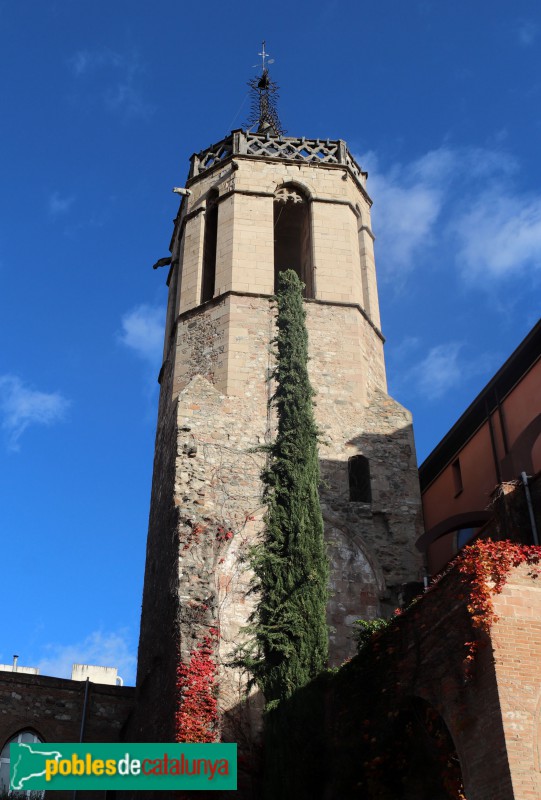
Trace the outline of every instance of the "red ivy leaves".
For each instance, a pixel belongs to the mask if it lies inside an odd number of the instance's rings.
[[[541,559],[541,547],[516,544],[509,541],[494,542],[490,539],[476,541],[463,549],[457,564],[464,585],[469,587],[470,598],[467,608],[471,616],[474,627],[487,632],[498,618],[494,610],[493,595],[501,592],[512,569],[524,563],[530,565],[534,576],[539,575],[539,563]],[[471,677],[473,664],[479,645],[477,641],[464,642],[468,653],[464,660],[466,676]]]
[[[217,628],[209,628],[209,634],[190,652],[190,659],[187,664],[181,663],[177,668],[177,687],[179,702],[179,708],[176,714],[176,742],[211,743],[217,740],[218,728],[217,683],[217,667],[214,657],[215,640],[219,637]]]
[[[541,558],[541,547],[516,544],[508,541],[495,542],[487,538],[487,540],[479,540],[464,548],[458,563],[458,571],[465,576],[462,581],[470,587],[470,600],[468,607],[474,626],[488,632],[492,624],[497,621],[491,595],[501,593],[511,570],[524,563],[534,567],[534,574],[539,575],[538,565]]]
[[[206,526],[199,523],[195,523],[189,532],[186,540],[182,546],[182,551],[188,551],[193,544],[198,544],[200,541],[200,537],[213,529],[208,526]],[[219,546],[220,545],[227,543],[234,537],[234,532],[222,525],[217,525],[215,532],[215,539]]]
[[[216,541],[220,544],[230,541],[233,537],[233,532],[229,529],[227,529],[223,526],[218,526],[216,534]]]

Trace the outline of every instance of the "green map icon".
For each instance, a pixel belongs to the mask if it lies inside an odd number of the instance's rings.
[[[44,751],[43,746],[26,743],[14,743],[10,745],[11,765],[11,790],[18,791],[25,790],[33,787],[31,785],[33,779],[37,778],[42,779],[45,777],[46,761],[54,759],[56,762],[62,757],[62,753],[57,750],[49,751]]]

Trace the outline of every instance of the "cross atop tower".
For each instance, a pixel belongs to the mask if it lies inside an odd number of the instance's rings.
[[[258,54],[262,59],[262,64],[261,64],[263,74],[266,70],[266,64],[265,62],[269,55],[266,51],[265,48],[266,42],[267,41],[263,40],[262,45],[262,52],[258,53]],[[273,63],[274,63],[274,59],[269,58],[268,63],[269,65]]]
[[[281,125],[278,115],[276,104],[278,97],[278,85],[269,78],[268,65],[274,63],[274,59],[270,59],[266,49],[266,40],[262,41],[262,51],[258,54],[261,58],[261,66],[262,72],[260,77],[253,78],[247,83],[252,91],[251,112],[247,125],[248,129],[257,126],[258,133],[268,133],[275,136],[281,135],[285,132]]]

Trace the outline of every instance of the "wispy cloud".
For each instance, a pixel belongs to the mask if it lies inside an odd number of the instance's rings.
[[[413,269],[419,255],[425,252],[433,242],[437,224],[445,202],[448,182],[457,166],[458,154],[450,148],[440,147],[407,164],[394,164],[385,170],[381,169],[377,155],[371,151],[359,160],[369,170],[369,191],[375,201],[373,213],[374,229],[378,238],[378,261],[383,277],[396,279]]]
[[[418,395],[423,395],[430,400],[439,399],[451,389],[459,384],[463,378],[463,359],[459,359],[460,352],[463,346],[460,342],[451,342],[447,344],[432,347],[424,358],[410,369],[406,379]]]
[[[0,379],[0,407],[1,427],[7,433],[8,445],[12,450],[18,450],[20,437],[30,425],[50,425],[62,420],[70,404],[68,400],[58,392],[49,393],[36,390],[24,385],[18,377],[11,375],[2,375]]]
[[[67,678],[71,677],[71,671],[73,663],[113,667],[117,668],[119,674],[127,684],[133,684],[135,680],[136,659],[126,629],[108,633],[100,630],[91,633],[86,638],[79,642],[71,644],[50,644],[46,646],[46,654],[37,664],[41,674]]]
[[[390,348],[388,352],[392,387],[390,391],[406,399],[421,399],[430,402],[439,400],[453,390],[458,389],[471,380],[475,383],[482,382],[484,378],[489,376],[494,367],[494,360],[492,355],[484,353],[474,354],[471,347],[466,342],[455,339],[435,345],[427,349],[420,338],[406,337],[403,341]]]
[[[152,306],[143,304],[127,312],[122,319],[122,328],[119,338],[120,342],[132,350],[141,358],[152,365],[160,364],[163,346],[164,324],[164,311],[162,307]]]
[[[57,217],[67,213],[73,204],[75,199],[74,196],[62,196],[57,192],[53,192],[49,198],[48,204],[49,214],[53,217]]]
[[[526,270],[541,270],[541,198],[517,194],[508,191],[504,194],[499,186],[472,200],[454,222],[453,227],[458,243],[458,254],[463,276],[468,280],[504,278]]]
[[[520,271],[537,270],[541,267],[541,195],[522,192],[516,186],[520,170],[519,164],[513,156],[502,151],[485,148],[454,148],[443,146],[409,163],[392,165],[386,170],[380,170],[376,155],[370,152],[361,160],[370,170],[369,189],[374,199],[374,227],[378,240],[378,265],[383,278],[399,279],[428,260],[433,245],[437,245],[440,252],[450,252],[460,275],[468,282],[490,279],[503,279]]]
[[[82,50],[74,54],[68,61],[75,78],[79,81],[100,81],[99,85],[95,89],[104,104],[111,110],[129,117],[144,117],[149,115],[155,110],[144,98],[139,83],[144,69],[139,56],[135,51],[126,52],[122,53],[108,49]]]
[[[493,359],[488,355],[473,356],[465,342],[454,340],[434,346],[424,353],[421,341],[410,337],[393,350],[391,356],[392,363],[400,364],[400,370],[394,370],[395,377],[393,390],[405,397],[421,398],[429,402],[439,400],[451,391],[463,386],[470,378],[483,377],[491,372]]]
[[[89,73],[95,72],[103,68],[130,69],[130,64],[126,56],[108,49],[102,49],[100,50],[84,50],[78,51],[75,55],[70,58],[69,62],[76,76],[82,76]]]
[[[521,20],[518,25],[517,30],[518,43],[524,47],[528,47],[532,45],[537,37],[539,29],[536,24],[529,20]]]

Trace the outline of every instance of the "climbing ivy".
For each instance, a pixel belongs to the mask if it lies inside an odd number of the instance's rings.
[[[308,375],[308,339],[302,295],[302,284],[294,271],[288,270],[280,273],[276,302],[277,306],[276,367],[274,373],[276,390],[272,400],[278,419],[276,439],[270,447],[268,465],[262,474],[267,509],[263,537],[253,553],[252,563],[259,599],[253,621],[253,652],[244,661],[268,702],[282,700],[307,683],[324,668],[328,654],[328,634],[326,619],[328,564],[323,535],[323,524],[318,491],[319,480],[318,435],[313,413],[313,394]]]
[[[218,630],[212,627],[206,636],[191,650],[189,663],[179,662],[177,670],[177,690],[179,702],[176,717],[176,740],[180,742],[197,743],[211,743],[216,741],[218,734],[217,680],[217,667],[214,653]]]

